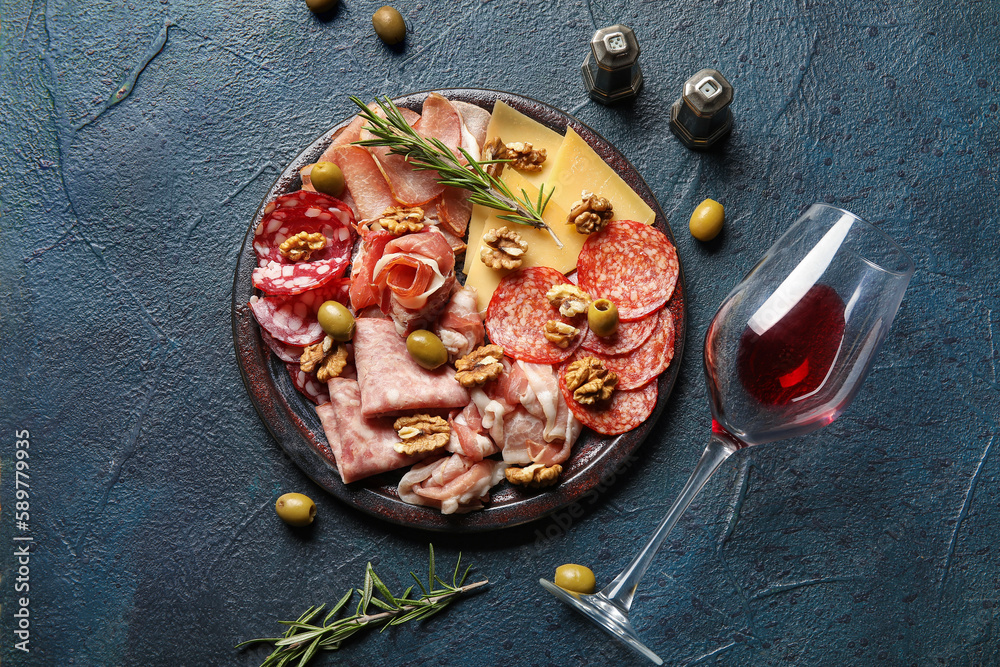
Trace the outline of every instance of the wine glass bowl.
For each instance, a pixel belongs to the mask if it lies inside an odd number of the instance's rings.
[[[888,331],[915,267],[908,255],[888,236],[851,212],[824,204],[814,204],[783,234],[725,299],[706,332],[704,364],[712,417],[711,438],[685,486],[652,535],[630,564],[605,588],[591,596],[568,592],[543,579],[540,585],[644,657],[662,665],[658,656],[641,642],[627,618],[638,584],[660,545],[706,482],[730,455],[744,447],[802,435],[832,422],[848,407],[861,386]]]
[[[704,361],[713,418],[746,446],[802,435],[833,421],[853,401],[887,332],[915,266],[903,250],[883,232],[846,210],[816,203],[805,212],[727,296],[706,333]]]

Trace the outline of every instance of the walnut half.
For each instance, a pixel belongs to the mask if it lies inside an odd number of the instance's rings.
[[[509,467],[505,469],[505,476],[510,483],[531,488],[539,488],[554,485],[562,471],[561,465],[557,464],[547,467],[538,463],[534,463],[523,468]]]
[[[598,402],[609,400],[618,382],[618,375],[610,370],[605,368],[602,362],[593,356],[585,356],[569,364],[564,375],[566,385],[573,393],[573,398],[582,405],[593,405]]]
[[[455,361],[456,374],[455,379],[464,387],[469,388],[482,385],[499,377],[503,370],[501,362],[504,352],[502,346],[491,344],[480,347]]]
[[[279,245],[279,252],[288,259],[293,262],[306,261],[310,259],[312,253],[320,250],[324,248],[326,244],[326,237],[320,232],[309,233],[302,231],[288,238]]]
[[[548,320],[545,324],[543,330],[543,334],[546,339],[561,348],[566,349],[576,336],[580,334],[580,329],[573,326],[557,320]]]
[[[330,336],[326,336],[321,342],[305,348],[300,358],[300,369],[304,372],[309,373],[315,370],[318,381],[325,382],[340,375],[346,366],[348,356],[346,344],[336,344]]]
[[[449,443],[451,428],[447,421],[441,417],[424,414],[419,414],[411,416],[401,417],[395,421],[394,427],[402,441],[394,445],[394,449],[399,453],[409,455],[436,451],[445,447]]]
[[[481,250],[481,259],[489,267],[495,269],[514,269],[520,267],[523,255],[527,249],[527,243],[523,241],[518,233],[504,226],[487,231],[483,236],[484,246]]]
[[[505,165],[519,171],[540,172],[547,156],[547,152],[544,148],[536,150],[530,142],[515,142],[505,143],[498,137],[494,137],[485,144],[481,153],[481,160],[486,161],[497,159],[502,160],[507,160],[511,162],[488,164],[484,170],[495,178],[500,178]]]
[[[565,317],[571,318],[587,312],[592,299],[590,295],[575,285],[568,283],[553,286],[545,295],[552,306],[558,308],[560,313]]]
[[[578,232],[582,234],[589,234],[601,231],[613,217],[613,209],[609,200],[584,190],[581,194],[581,200],[575,203],[568,216],[567,223],[575,225]]]
[[[393,206],[385,209],[381,216],[372,220],[361,223],[369,229],[380,228],[397,236],[421,231],[424,227],[425,213],[421,207],[405,207]]]

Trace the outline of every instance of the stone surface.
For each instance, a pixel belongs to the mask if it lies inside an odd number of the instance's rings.
[[[839,204],[873,221],[908,249],[918,268],[887,343],[857,401],[839,421],[814,435],[741,453],[722,468],[672,534],[641,586],[633,614],[640,635],[671,664],[984,664],[1000,653],[997,622],[998,422],[998,108],[999,12],[995,3],[734,1],[645,3],[403,2],[410,31],[403,49],[386,49],[372,33],[369,16],[380,3],[348,0],[324,23],[298,2],[221,3],[0,0],[0,458],[1,658],[9,665],[256,665],[266,650],[232,650],[241,639],[269,635],[312,603],[335,601],[374,561],[391,587],[405,586],[409,569],[423,569],[429,538],[445,563],[461,552],[493,585],[428,623],[359,638],[317,664],[577,665],[642,664],[544,593],[535,582],[565,561],[588,563],[603,582],[618,572],[674,499],[707,437],[708,419],[700,356],[701,338],[717,304],[797,214],[813,200]],[[644,174],[673,224],[688,283],[690,341],[678,385],[656,431],[632,464],[579,519],[565,513],[504,534],[459,538],[402,531],[346,508],[311,484],[270,438],[243,392],[232,349],[229,300],[236,255],[248,219],[281,166],[350,109],[347,93],[363,97],[458,85],[512,90],[571,111],[614,142]],[[706,65],[721,70],[734,86],[735,131],[721,151],[707,154],[688,152],[668,131],[668,110],[687,77]],[[635,28],[646,85],[633,104],[606,108],[588,100],[579,70],[594,28],[619,22]],[[295,489],[315,497],[321,516],[309,531],[289,531],[272,512],[275,496]],[[30,531],[15,527],[15,430],[30,430]],[[702,245],[686,234],[687,217],[706,196],[724,203],[730,220],[718,240]],[[15,593],[14,535],[33,535],[29,593]],[[30,596],[30,654],[15,650],[13,611],[21,594]]]

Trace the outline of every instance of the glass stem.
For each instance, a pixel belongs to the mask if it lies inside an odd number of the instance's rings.
[[[621,610],[627,612],[633,600],[638,584],[665,538],[709,479],[726,459],[739,448],[739,443],[726,434],[713,431],[711,439],[682,491],[658,526],[653,535],[626,569],[601,591],[601,595],[606,598]]]

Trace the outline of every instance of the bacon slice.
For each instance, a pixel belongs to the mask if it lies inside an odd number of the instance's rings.
[[[485,329],[478,311],[477,293],[475,287],[464,287],[455,291],[439,318],[435,331],[449,353],[449,359],[453,362],[458,358],[466,355],[483,344],[485,337]]]
[[[406,456],[395,451],[393,445],[400,440],[391,419],[368,419],[362,414],[360,389],[357,381],[343,378],[333,378],[328,384],[330,402],[317,406],[316,410],[337,463],[337,467],[343,481],[346,484],[377,474],[408,466],[428,455]]]
[[[454,379],[455,369],[447,364],[433,371],[419,366],[406,350],[405,340],[397,335],[393,323],[384,319],[362,318],[356,320],[356,330],[354,338],[354,351],[362,398],[363,414],[369,418],[422,410],[440,412],[464,407],[470,402],[469,393]]]
[[[457,453],[452,456],[418,464],[403,476],[398,487],[399,497],[407,503],[438,508],[443,514],[464,513],[482,508],[490,489],[504,478],[505,464],[491,460],[473,461]]]
[[[479,461],[498,452],[499,448],[489,436],[483,425],[482,419],[476,404],[472,402],[461,412],[450,417],[449,422],[452,428],[451,437],[447,446],[447,451],[460,454],[474,461]]]

